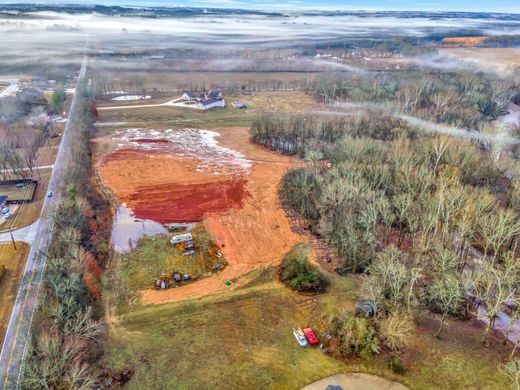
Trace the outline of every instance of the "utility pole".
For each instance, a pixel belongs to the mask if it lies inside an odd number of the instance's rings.
[[[14,249],[17,250],[16,243],[13,236],[12,231],[8,232],[10,233],[11,238]]]

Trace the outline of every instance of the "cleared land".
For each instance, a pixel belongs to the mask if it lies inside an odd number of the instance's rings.
[[[520,66],[520,48],[440,48],[439,53],[444,56],[454,58],[458,60],[473,62],[477,64],[480,67],[488,71],[511,73],[515,68]]]
[[[17,293],[20,280],[22,276],[29,251],[29,245],[19,242],[16,244],[18,249],[14,250],[12,244],[0,244],[0,266],[3,265],[6,267],[6,273],[0,281],[0,340],[3,341]]]
[[[487,37],[483,36],[478,36],[474,37],[454,37],[444,38],[441,43],[445,46],[458,47],[472,47],[480,45],[486,41]]]
[[[118,199],[136,211],[139,217],[149,217],[164,222],[184,221],[188,219],[200,217],[212,237],[220,247],[229,265],[224,271],[214,276],[180,288],[165,291],[145,290],[142,298],[145,303],[162,303],[182,300],[206,295],[229,288],[224,283],[231,279],[237,286],[241,284],[241,277],[251,271],[269,264],[278,264],[285,253],[302,238],[293,232],[278,198],[278,187],[284,173],[300,164],[297,159],[271,152],[260,146],[249,143],[249,129],[241,127],[213,128],[219,135],[216,140],[224,147],[242,154],[252,164],[249,169],[242,171],[235,165],[231,165],[231,171],[216,175],[214,169],[206,172],[197,171],[201,161],[186,157],[181,158],[143,150],[135,150],[124,153],[124,157],[115,152],[106,156],[97,166],[103,181],[115,194]],[[207,152],[202,144],[199,154]],[[148,192],[145,202],[140,196]],[[238,199],[235,185],[240,187]],[[222,188],[231,190],[222,195]],[[112,159],[114,153],[119,157]]]

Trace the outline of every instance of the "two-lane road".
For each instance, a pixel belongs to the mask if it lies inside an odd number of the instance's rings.
[[[46,260],[46,255],[52,235],[54,226],[52,218],[52,212],[59,203],[63,193],[63,185],[66,174],[70,146],[75,136],[75,125],[74,116],[78,106],[78,95],[75,95],[69,112],[69,119],[66,125],[48,188],[53,191],[54,195],[45,199],[40,218],[31,228],[31,232],[34,236],[31,248],[22,280],[18,292],[5,337],[0,356],[0,390],[15,389],[19,387],[22,371],[22,366],[29,342],[32,320],[37,307],[39,293],[44,275]],[[82,64],[78,80],[78,86],[86,75],[87,58],[85,57]]]

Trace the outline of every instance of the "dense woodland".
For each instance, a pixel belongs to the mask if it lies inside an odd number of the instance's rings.
[[[309,220],[315,233],[323,237],[336,251],[340,262],[337,271],[342,274],[354,272],[365,274],[361,297],[375,307],[374,319],[357,318],[349,312],[341,313],[331,321],[331,330],[341,355],[372,353],[382,346],[396,353],[405,346],[406,335],[413,326],[413,319],[426,309],[442,314],[437,335],[442,338],[442,329],[447,316],[467,316],[472,302],[483,302],[491,322],[483,329],[481,342],[485,344],[498,314],[517,300],[516,293],[520,280],[520,262],[518,256],[518,237],[520,233],[520,167],[516,165],[507,172],[492,160],[482,145],[461,139],[426,134],[381,111],[355,117],[294,116],[289,118],[263,116],[252,125],[252,136],[255,141],[280,151],[300,155],[308,165],[286,174],[280,195],[297,211]],[[511,312],[515,319],[519,316],[515,307]]]
[[[445,123],[469,129],[480,129],[483,124],[504,114],[507,110],[507,105],[511,97],[518,92],[518,86],[514,86],[511,80],[494,78],[480,73],[431,69],[427,70],[422,69],[403,72],[352,75],[348,77],[339,76],[330,78],[325,77],[318,79],[312,89],[314,95],[327,103],[336,101],[357,102],[370,102],[370,104],[390,104],[395,108],[399,108],[403,112],[416,116],[422,119]]]

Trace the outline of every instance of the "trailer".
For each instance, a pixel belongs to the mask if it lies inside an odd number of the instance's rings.
[[[193,241],[193,238],[191,233],[185,233],[187,234],[182,234],[176,235],[171,238],[171,244],[176,245],[184,242]]]
[[[318,344],[319,341],[312,329],[311,329],[309,325],[307,325],[301,327],[304,334],[308,341],[309,341],[310,345],[314,345]]]

